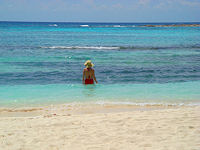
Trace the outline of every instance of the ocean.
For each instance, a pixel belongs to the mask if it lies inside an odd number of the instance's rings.
[[[200,105],[200,27],[175,27],[153,27],[143,26],[148,24],[159,25],[167,24],[170,25],[183,23],[85,23],[37,22],[0,22],[0,107],[36,106],[66,103],[94,103],[103,104],[107,103],[122,104],[151,105],[149,104],[168,105]],[[82,73],[85,60],[93,60],[96,77],[99,83],[95,85],[82,85]]]

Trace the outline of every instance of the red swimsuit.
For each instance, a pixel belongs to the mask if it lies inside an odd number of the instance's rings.
[[[85,79],[85,84],[94,84],[94,83],[93,79]]]
[[[90,77],[90,75],[88,79],[85,79],[85,84],[94,84],[93,78],[92,80]]]

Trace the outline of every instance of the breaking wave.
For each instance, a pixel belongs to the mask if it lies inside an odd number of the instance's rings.
[[[120,49],[120,47],[113,47],[99,46],[51,46],[49,47],[43,47],[41,48],[55,49],[99,49],[100,50],[105,49],[109,50],[107,49]]]
[[[43,46],[39,48],[54,49],[83,49],[104,50],[157,50],[161,49],[159,50],[166,49],[200,49],[200,45],[192,45],[190,46],[169,46],[165,47],[153,46],[142,46],[144,47],[140,46]]]
[[[52,26],[57,27],[59,25],[55,24],[51,24],[48,26]]]
[[[116,25],[112,26],[115,27],[130,27],[128,26]]]
[[[89,25],[79,25],[82,27],[89,27]]]

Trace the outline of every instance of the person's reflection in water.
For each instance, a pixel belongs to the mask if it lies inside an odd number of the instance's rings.
[[[94,84],[94,82],[95,80],[96,84],[98,83],[95,76],[95,72],[93,68],[91,68],[95,65],[90,61],[92,60],[87,60],[84,65],[85,65],[85,67],[83,71],[82,83],[85,84]]]
[[[95,91],[96,86],[93,84],[89,84],[91,85],[84,86],[83,90],[83,94],[87,99],[90,98],[94,98],[96,94],[96,89]]]

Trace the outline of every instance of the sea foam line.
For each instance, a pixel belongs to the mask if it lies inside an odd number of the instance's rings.
[[[200,103],[199,102],[193,103],[185,103],[181,102],[181,103],[176,102],[172,103],[163,103],[159,102],[161,103],[157,102],[158,103],[154,102],[150,102],[146,103],[144,102],[140,103],[127,101],[123,102],[119,102],[115,101],[111,102],[112,101],[97,101],[92,103],[95,103],[93,104],[106,105],[126,105],[141,106],[200,106]]]
[[[55,24],[52,24],[48,26],[52,26],[57,27],[59,25]]]
[[[82,27],[89,27],[89,25],[79,25]]]
[[[41,48],[56,49],[100,49],[98,50],[107,49],[120,49],[120,47],[112,47],[98,46],[51,46],[49,47],[41,47]]]
[[[156,46],[158,47],[154,46],[156,47],[150,46],[126,46],[128,47],[124,46],[42,46],[39,48],[54,49],[88,49],[105,50],[120,50],[118,49],[125,50],[150,50],[167,49],[184,49],[182,48],[187,49],[199,49],[200,47],[199,45],[190,45],[188,46],[172,46],[162,47]]]

